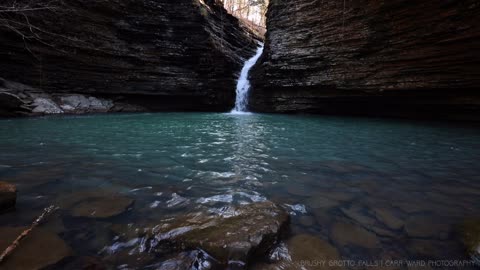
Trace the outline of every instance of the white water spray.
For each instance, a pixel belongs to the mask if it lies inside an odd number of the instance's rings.
[[[263,53],[264,45],[260,43],[260,46],[257,50],[256,54],[253,57],[246,61],[244,66],[241,72],[241,74],[237,82],[236,93],[236,98],[235,107],[232,111],[232,113],[243,113],[247,112],[248,98],[248,92],[250,88],[250,82],[248,78],[249,72],[256,63],[262,54]]]

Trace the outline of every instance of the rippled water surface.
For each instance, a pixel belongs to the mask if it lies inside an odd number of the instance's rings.
[[[163,113],[79,116],[0,120],[0,179],[16,184],[19,191],[16,211],[0,216],[0,226],[28,225],[47,206],[53,204],[62,207],[41,226],[56,233],[73,249],[75,256],[94,256],[106,261],[109,266],[125,268],[152,264],[152,259],[145,254],[145,261],[129,261],[127,257],[115,258],[116,249],[102,252],[119,241],[114,229],[117,224],[136,226],[160,219],[164,215],[181,214],[201,205],[218,209],[222,206],[270,200],[289,210],[292,216],[290,236],[306,233],[324,239],[336,247],[344,259],[424,259],[465,258],[458,231],[458,224],[480,215],[480,131],[479,127],[451,126],[445,123],[434,123],[371,119],[310,116]],[[129,210],[113,218],[95,219],[73,218],[68,210],[68,199],[77,196],[93,196],[96,191],[119,194],[135,201]],[[374,247],[341,230],[343,224],[349,224],[370,232],[379,242]]]

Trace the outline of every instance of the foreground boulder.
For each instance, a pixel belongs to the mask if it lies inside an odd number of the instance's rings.
[[[22,240],[20,244],[0,265],[0,269],[5,270],[30,270],[43,269],[48,266],[55,264],[72,254],[70,247],[59,237],[55,234],[46,230],[39,228],[35,228],[28,236]],[[0,229],[0,251],[4,250],[27,228],[23,227],[4,227]]]
[[[180,250],[195,250],[200,249],[205,251],[222,264],[234,261],[248,262],[252,258],[265,256],[280,238],[289,221],[289,215],[285,210],[268,201],[248,205],[227,207],[220,211],[203,210],[172,218],[167,218],[148,228],[144,229],[133,228],[129,227],[126,231],[120,232],[120,236],[127,242],[113,244],[107,251],[116,252],[115,248],[134,242],[139,244],[132,247],[130,254],[149,250],[162,254]],[[131,240],[132,237],[139,240]]]
[[[15,186],[11,184],[4,182],[0,182],[0,213],[11,209],[15,207],[17,191]]]

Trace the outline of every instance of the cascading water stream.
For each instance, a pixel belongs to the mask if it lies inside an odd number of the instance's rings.
[[[263,43],[260,43],[260,47],[258,48],[256,53],[253,57],[246,61],[244,66],[242,69],[241,74],[237,82],[236,91],[236,98],[235,107],[231,113],[243,113],[247,112],[248,98],[248,92],[250,88],[250,82],[248,78],[249,72],[256,63],[262,54],[264,47]]]

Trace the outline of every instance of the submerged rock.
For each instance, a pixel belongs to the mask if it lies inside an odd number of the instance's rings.
[[[364,208],[357,205],[355,205],[348,208],[341,208],[341,210],[346,216],[355,221],[359,223],[363,226],[373,226],[376,220],[372,217],[368,215],[367,214]]]
[[[149,228],[141,229],[129,227],[123,235],[130,236],[127,242],[113,244],[107,251],[116,252],[122,247],[132,248],[130,253],[141,252],[148,250],[160,253],[167,253],[173,250],[191,250],[202,249],[223,264],[233,261],[247,262],[251,258],[258,256],[265,256],[278,240],[289,222],[289,215],[285,210],[268,201],[239,206],[226,207],[223,211],[214,211],[204,210],[175,217],[167,218]],[[136,238],[130,239],[133,233]]]
[[[22,240],[20,244],[6,259],[3,263],[0,263],[0,269],[9,270],[30,270],[41,269],[59,262],[72,254],[70,247],[59,237],[55,234],[40,228],[35,228],[28,236]],[[22,231],[27,228],[22,227],[4,227],[0,229],[0,250],[2,251],[6,249]]]
[[[373,211],[378,220],[379,220],[383,223],[390,228],[394,230],[398,230],[402,228],[403,227],[405,222],[394,214],[392,209],[383,208],[379,207],[374,207]]]
[[[331,191],[325,191],[318,194],[323,196],[329,198],[333,200],[342,201],[348,201],[352,200],[355,196],[355,194],[345,192]]]
[[[316,196],[309,198],[306,202],[307,206],[308,206],[315,209],[323,209],[332,208],[337,206],[341,204],[341,202],[325,197]]]
[[[447,239],[449,235],[450,230],[450,226],[438,220],[435,220],[430,217],[421,215],[415,215],[410,217],[409,217],[405,225],[405,230],[410,237],[421,238],[426,238]]]
[[[61,197],[58,201],[59,207],[70,210],[70,214],[74,217],[101,218],[110,218],[119,215],[128,210],[133,204],[135,200],[123,195],[114,193],[95,191],[89,192],[79,192]]]
[[[298,185],[292,185],[287,188],[287,192],[292,195],[297,196],[302,196],[309,197],[313,195],[313,191],[310,189],[304,186]]]
[[[413,239],[408,241],[406,248],[411,252],[409,253],[414,254],[417,256],[421,256],[430,258],[443,259],[447,258],[452,257],[451,251],[453,250],[452,243],[442,240],[435,240],[427,239],[429,240],[419,239]]]
[[[309,227],[313,226],[316,222],[314,217],[310,216],[302,216],[299,218],[299,222],[302,226]]]
[[[0,213],[11,209],[15,207],[16,201],[17,191],[15,186],[6,182],[4,182],[0,181]]]
[[[311,235],[303,234],[302,235],[298,235],[289,240],[287,244],[291,255],[292,261],[306,269],[340,269],[340,267],[329,264],[333,262],[340,260],[340,256],[336,248],[331,245],[326,241]]]
[[[23,170],[11,176],[10,178],[12,182],[16,183],[18,187],[24,190],[32,188],[36,188],[40,186],[64,179],[67,173],[64,167],[60,166],[34,166],[34,167]]]
[[[353,245],[371,249],[378,248],[380,244],[379,240],[374,233],[368,231],[361,227],[356,226],[352,224],[336,222],[332,227],[330,236],[334,243],[340,246]]]
[[[133,199],[128,198],[124,197],[111,197],[107,198],[94,198],[94,199],[82,202],[75,206],[72,210],[72,216],[79,217],[102,218],[107,218],[116,216],[126,211],[133,203]]]
[[[480,220],[472,220],[464,223],[462,230],[463,236],[463,242],[465,243],[467,250],[469,254],[476,263],[476,264],[480,265]]]

